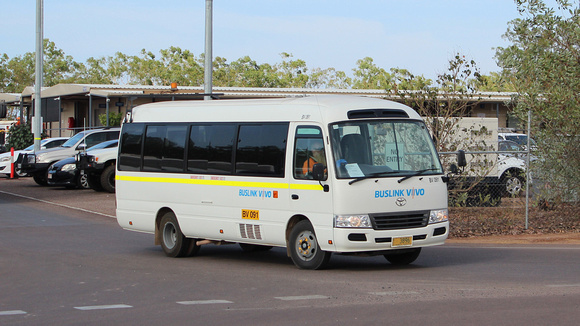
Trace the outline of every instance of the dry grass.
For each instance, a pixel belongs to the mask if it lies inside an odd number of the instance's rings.
[[[580,232],[580,206],[576,205],[560,205],[550,210],[542,210],[536,207],[531,207],[529,212],[528,229],[525,229],[525,206],[510,201],[506,201],[499,207],[470,207],[450,208],[450,227],[451,229],[450,238],[461,238],[479,236],[513,235],[530,234],[541,234],[574,233]]]

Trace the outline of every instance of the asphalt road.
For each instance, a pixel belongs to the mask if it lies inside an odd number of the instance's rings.
[[[114,219],[114,196],[89,190],[69,190],[36,186],[30,178],[15,180],[0,179],[0,325],[300,325],[450,325],[577,325],[580,318],[580,246],[559,244],[543,245],[450,244],[424,249],[418,260],[411,266],[393,267],[382,257],[355,257],[333,255],[328,270],[310,271],[296,269],[281,247],[262,253],[244,253],[237,245],[203,246],[198,257],[175,259],[165,257],[160,247],[153,245],[153,236],[122,230]]]

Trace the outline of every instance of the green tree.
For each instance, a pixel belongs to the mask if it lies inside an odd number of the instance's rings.
[[[509,47],[497,49],[496,55],[499,66],[503,69],[518,94],[512,99],[516,105],[514,112],[522,121],[527,121],[527,112],[532,111],[532,136],[536,138],[538,145],[536,164],[532,170],[537,179],[543,180],[546,200],[580,202],[580,147],[578,142],[580,127],[580,49],[580,11],[578,1],[554,0],[558,7],[557,11],[540,0],[515,0],[522,17],[510,22],[505,38],[512,43]]]
[[[82,70],[82,65],[74,61],[72,57],[67,55],[60,49],[56,47],[55,43],[45,38],[44,43],[43,86],[49,87],[61,83],[68,83],[77,81]],[[6,54],[0,55],[0,67],[2,71],[0,75],[2,82],[1,91],[18,93],[23,91],[26,86],[32,86],[35,81],[35,54],[32,52],[28,52],[23,55],[12,58],[9,61]]]
[[[352,87],[355,89],[385,89],[390,92],[393,84],[393,77],[385,69],[378,67],[370,57],[366,57],[357,61],[357,68],[353,69],[354,78]]]
[[[421,116],[436,118],[431,120],[429,127],[439,151],[457,151],[459,145],[451,140],[456,131],[456,118],[468,116],[469,110],[481,100],[473,81],[481,77],[475,61],[466,58],[458,53],[448,61],[447,71],[438,75],[435,84],[421,76],[417,77],[404,70],[393,70],[397,82],[391,86],[404,103],[415,108]]]

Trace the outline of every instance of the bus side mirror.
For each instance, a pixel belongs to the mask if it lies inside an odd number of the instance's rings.
[[[315,163],[313,166],[312,171],[312,175],[314,180],[317,180],[321,181],[325,179],[325,168],[323,164],[321,163]]]
[[[467,164],[466,160],[465,153],[463,150],[459,150],[457,154],[457,163],[459,167],[465,167]]]

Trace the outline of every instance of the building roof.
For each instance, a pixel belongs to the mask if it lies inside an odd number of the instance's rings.
[[[173,97],[181,99],[188,98],[199,98],[205,95],[203,86],[179,86],[173,89],[169,86],[133,85],[76,84],[59,84],[54,86],[42,88],[42,98],[49,98],[65,96],[86,96],[109,97]],[[400,96],[382,89],[326,89],[304,88],[267,88],[245,87],[213,87],[213,94],[221,98],[257,98],[280,97],[312,95],[335,94],[364,96],[399,100]],[[498,92],[481,92],[476,95],[479,100],[486,102],[508,102],[514,93]],[[24,101],[28,98],[33,98],[34,87],[26,87],[21,96]]]

